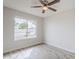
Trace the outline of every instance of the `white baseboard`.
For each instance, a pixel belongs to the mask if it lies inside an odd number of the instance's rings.
[[[70,54],[75,55],[75,52],[69,51],[60,47],[52,45],[52,44],[45,42],[45,44],[50,46],[54,48],[58,48],[57,49],[62,51],[65,52],[69,53]]]

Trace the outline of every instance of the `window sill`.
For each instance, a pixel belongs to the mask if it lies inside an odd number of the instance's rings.
[[[26,37],[22,38],[24,37],[20,38],[16,38],[14,39],[15,41],[22,40],[34,39],[38,38],[35,36],[29,36],[31,37]]]

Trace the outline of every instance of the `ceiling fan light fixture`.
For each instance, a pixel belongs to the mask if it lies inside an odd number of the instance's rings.
[[[49,7],[45,6],[44,5],[43,10],[48,10],[48,8]]]

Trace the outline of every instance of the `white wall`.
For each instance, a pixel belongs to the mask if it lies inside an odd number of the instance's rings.
[[[75,14],[74,13],[74,9],[66,11],[64,11],[60,13],[56,14],[52,15],[54,16],[50,16],[46,18],[45,17],[44,23],[44,27],[45,27],[44,31],[45,35],[45,42],[48,44],[52,45],[56,47],[58,47],[71,52],[76,52],[74,51],[75,49],[75,45],[74,47],[75,43],[74,45],[75,41],[75,37],[74,39],[75,35],[75,32],[74,34],[75,28],[75,23],[74,25],[75,21],[75,18],[74,20]]]
[[[4,21],[3,19],[4,25],[3,26],[4,30],[3,30],[4,32],[3,35],[4,33],[3,37],[4,35],[3,43],[4,41],[3,46],[3,51],[4,53],[17,49],[26,47],[37,44],[44,42],[43,41],[42,27],[43,23],[41,22],[43,22],[42,18],[28,14],[24,13],[11,9],[4,7],[3,12],[4,10],[3,17]],[[14,18],[17,16],[24,17],[25,19],[32,20],[37,22],[37,38],[36,39],[34,38],[35,39],[30,39],[20,40],[14,41]]]
[[[75,17],[73,8],[72,10],[65,11],[57,14],[52,14],[54,15],[45,18],[44,21],[44,33],[43,30],[43,19],[39,17],[28,14],[21,12],[8,8],[4,7],[3,12],[4,10],[3,20],[4,18],[3,23],[4,21],[3,28],[4,28],[3,32],[4,30],[3,35],[4,33],[3,37],[4,35],[3,43],[4,41],[3,46],[3,51],[4,53],[10,51],[17,49],[26,47],[40,43],[44,42],[43,41],[44,38],[46,43],[54,46],[57,47],[64,49],[71,52],[74,52],[75,48],[74,46],[75,44],[74,45],[75,41],[74,43],[75,39],[74,37],[75,35],[74,31],[75,29],[74,30],[75,26],[74,22],[75,23],[74,17]],[[38,25],[37,23],[37,30],[38,32],[37,31],[38,36],[37,37],[39,38],[33,39],[28,39],[16,41],[14,41],[14,19],[16,16],[20,16],[25,18],[31,20],[37,21]],[[45,35],[43,39],[43,34]]]

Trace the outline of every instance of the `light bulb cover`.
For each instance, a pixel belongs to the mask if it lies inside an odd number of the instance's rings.
[[[45,6],[44,5],[43,10],[47,10],[49,8]]]

